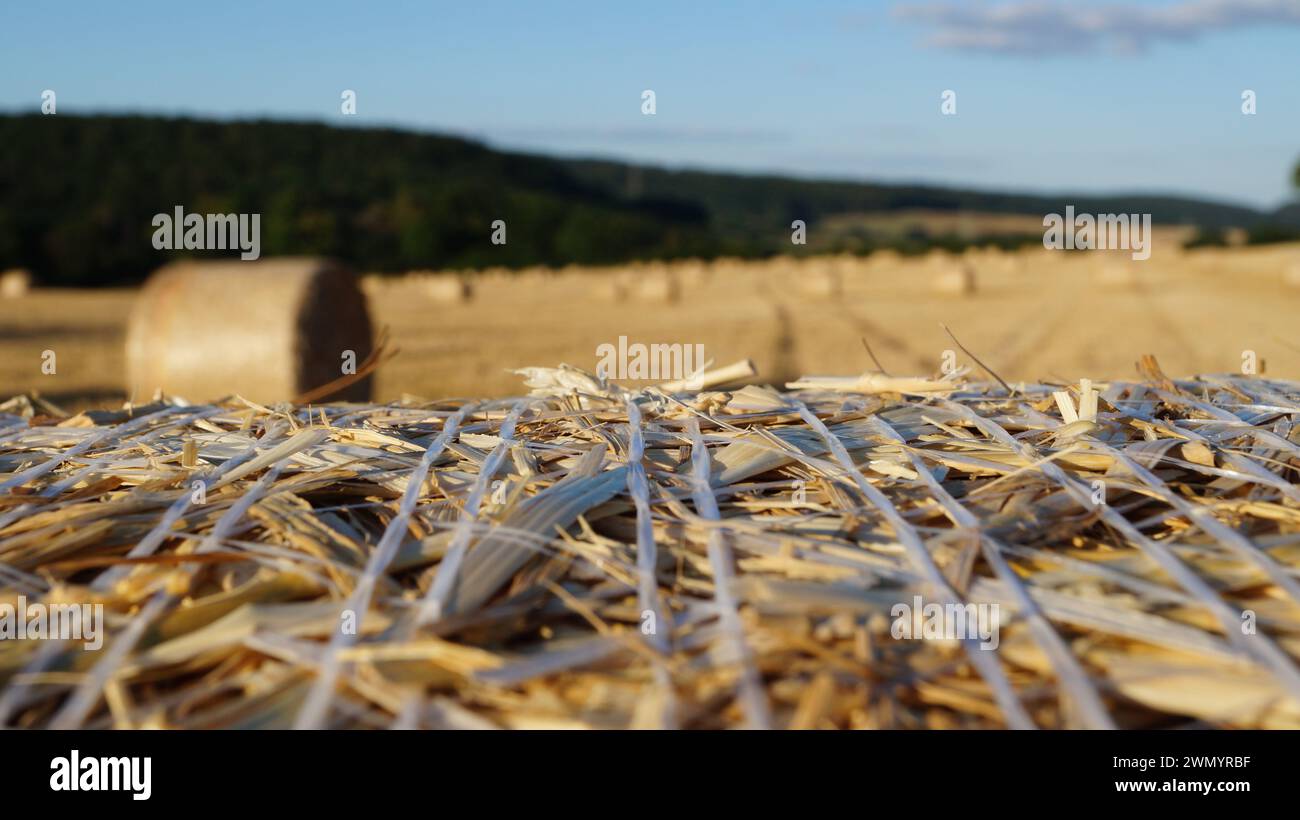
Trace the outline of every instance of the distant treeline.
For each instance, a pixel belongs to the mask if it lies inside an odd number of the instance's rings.
[[[1210,247],[1227,247],[1235,244],[1258,245],[1300,241],[1300,227],[1295,227],[1295,222],[1283,218],[1276,217],[1261,222],[1244,231],[1243,235],[1235,241],[1227,229],[1201,227],[1191,239],[1184,243],[1185,248]],[[1296,209],[1296,215],[1300,217],[1300,209]]]
[[[582,181],[607,189],[650,198],[674,195],[702,205],[721,234],[748,242],[760,242],[772,236],[772,225],[788,225],[794,219],[803,219],[811,225],[821,218],[846,213],[886,212],[919,209],[1041,216],[1064,211],[1065,205],[1073,205],[1078,213],[1150,213],[1156,225],[1186,224],[1207,228],[1250,227],[1281,218],[1300,228],[1300,212],[1291,207],[1270,215],[1253,209],[1196,199],[1148,195],[1080,196],[1048,196],[982,192],[918,185],[891,185],[849,182],[804,180],[773,176],[754,176],[645,168],[607,161],[570,161],[568,165]]]
[[[136,281],[180,252],[154,250],[152,217],[181,205],[190,213],[261,213],[261,255],[320,254],[341,258],[361,270],[614,263],[644,258],[755,256],[790,250],[790,222],[802,218],[812,234],[819,219],[836,214],[922,209],[1043,215],[1069,202],[1082,212],[1152,212],[1156,223],[1186,222],[1209,229],[1270,223],[1269,215],[1243,208],[1175,197],[1053,198],[971,192],[931,187],[791,180],[787,178],[673,171],[608,162],[572,161],[498,151],[464,139],[389,129],[363,129],[278,121],[218,121],[138,116],[0,115],[0,267],[25,266],[50,285],[105,285]],[[885,245],[913,252],[929,245],[957,248],[971,239],[941,236],[860,242],[843,249],[861,252]],[[494,220],[507,223],[507,244],[490,243]],[[1034,241],[1033,235],[990,237],[1004,246]]]
[[[405,132],[266,121],[223,122],[145,117],[73,117],[62,115],[0,117],[0,264],[29,266],[46,283],[107,284],[140,279],[172,255],[152,247],[153,215],[180,206],[197,213],[261,213],[261,255],[323,254],[342,258],[364,270],[399,270],[419,267],[614,261],[636,256],[705,253],[712,248],[707,216],[698,205],[649,199],[628,204],[585,182],[554,161],[498,152],[464,140]],[[507,222],[507,244],[495,247],[488,241],[494,219]]]

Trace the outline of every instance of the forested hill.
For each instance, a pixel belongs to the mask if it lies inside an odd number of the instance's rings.
[[[770,226],[785,224],[800,217],[810,224],[832,215],[923,209],[1040,216],[1062,212],[1068,203],[1080,213],[1152,213],[1154,223],[1195,225],[1207,228],[1251,227],[1274,217],[1254,209],[1199,199],[1138,194],[1102,196],[1071,195],[1047,196],[965,190],[931,186],[864,183],[645,168],[618,162],[585,160],[566,163],[581,180],[606,190],[632,192],[650,198],[667,196],[680,197],[704,207],[716,229],[727,236],[753,240],[770,232]]]
[[[0,267],[27,266],[45,283],[104,285],[138,280],[177,252],[154,250],[152,217],[181,206],[190,213],[260,213],[262,255],[325,254],[347,260],[360,270],[396,271],[416,268],[618,262],[637,258],[765,254],[788,246],[789,222],[800,217],[814,230],[819,219],[836,214],[922,208],[1041,215],[1072,203],[1083,212],[1152,212],[1156,222],[1187,222],[1212,227],[1259,224],[1267,215],[1247,209],[1194,200],[1144,197],[1066,200],[910,186],[806,181],[772,177],[669,171],[607,162],[563,160],[499,151],[464,139],[391,129],[368,129],[277,121],[219,121],[141,116],[0,115]],[[495,219],[507,223],[507,244],[494,246],[489,240]]]

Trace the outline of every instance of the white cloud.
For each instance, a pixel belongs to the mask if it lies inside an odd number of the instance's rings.
[[[1112,5],[1085,7],[1080,4],[1026,0],[983,6],[966,3],[906,3],[895,8],[896,17],[933,29],[924,42],[932,47],[979,52],[1041,56],[1064,53],[1083,53],[1105,48],[1123,51],[1139,51],[1156,42],[1190,40],[1207,33],[1260,25],[1300,25],[1300,0],[1184,0],[1161,6],[1140,7]]]

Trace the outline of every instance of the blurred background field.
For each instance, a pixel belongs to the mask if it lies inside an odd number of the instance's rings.
[[[935,373],[952,344],[939,325],[947,324],[965,346],[1006,379],[1129,377],[1138,354],[1154,353],[1169,373],[1241,372],[1243,351],[1254,351],[1268,375],[1300,378],[1300,327],[1295,320],[1300,288],[1291,282],[1300,266],[1300,244],[1180,250],[1174,236],[1157,234],[1151,260],[1135,263],[1126,252],[971,249],[959,255],[937,250],[910,258],[885,251],[862,257],[845,255],[757,260],[649,262],[607,267],[527,268],[362,277],[374,325],[387,328],[399,355],[378,371],[374,398],[512,395],[522,388],[513,368],[564,363],[594,371],[598,346],[626,335],[630,343],[701,344],[716,365],[748,357],[756,364],[759,382],[780,383],[806,373],[851,374],[874,368],[859,339],[866,339],[888,371],[901,374]],[[34,391],[56,403],[79,407],[148,399],[126,394],[122,342],[135,288],[35,289],[20,298],[0,300],[0,395]],[[952,291],[951,280],[962,269],[973,274],[973,292]],[[57,352],[57,373],[41,373],[44,350]]]
[[[122,345],[135,289],[153,270],[182,259],[216,261],[232,252],[158,250],[152,240],[155,213],[259,213],[261,259],[301,256],[336,259],[361,275],[374,328],[387,328],[398,354],[374,378],[374,398],[510,395],[521,389],[513,368],[564,363],[594,371],[601,344],[701,344],[715,366],[752,358],[761,382],[779,384],[807,373],[851,374],[872,367],[860,340],[866,339],[889,371],[932,374],[953,345],[940,323],[1006,380],[1129,376],[1136,356],[1152,352],[1171,374],[1240,371],[1245,350],[1274,376],[1300,377],[1300,341],[1293,321],[1300,280],[1300,203],[1253,207],[1204,197],[1136,193],[1047,195],[918,184],[813,179],[664,168],[650,164],[517,153],[459,137],[375,127],[345,128],[320,123],[59,113],[0,116],[0,267],[31,271],[31,290],[15,281],[0,304],[0,395],[35,392],[71,408],[149,399],[157,385],[128,385]],[[1129,251],[1048,251],[1043,248],[1044,217],[1071,207],[1079,213],[1151,215],[1151,259],[1137,262]],[[236,293],[212,310],[234,319],[289,293]],[[42,371],[46,350],[58,356],[54,374]],[[492,241],[495,225],[505,225],[506,242]]]

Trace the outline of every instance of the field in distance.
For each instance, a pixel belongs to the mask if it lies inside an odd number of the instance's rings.
[[[375,398],[512,395],[525,390],[512,368],[567,363],[593,372],[602,343],[700,344],[715,366],[750,357],[758,368],[758,382],[779,384],[803,374],[855,374],[874,368],[860,342],[865,337],[886,369],[895,375],[934,374],[953,344],[939,325],[946,324],[969,349],[1007,380],[1131,377],[1140,354],[1153,353],[1169,375],[1242,371],[1243,356],[1262,362],[1265,375],[1300,379],[1300,245],[1182,251],[1159,242],[1150,260],[1135,263],[1126,252],[1050,252],[1037,247],[1012,253],[980,248],[958,256],[937,252],[914,258],[890,254],[739,261],[648,263],[617,267],[364,277],[375,328],[386,326],[400,354],[378,373]],[[0,302],[0,396],[33,391],[71,408],[120,404],[125,399],[123,339],[134,290],[38,290]],[[55,373],[42,373],[47,350],[57,354]],[[957,350],[958,364],[972,364]]]

